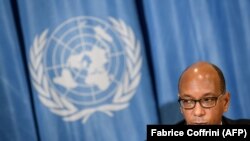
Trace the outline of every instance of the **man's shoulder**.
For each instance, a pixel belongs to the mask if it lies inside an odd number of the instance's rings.
[[[222,120],[223,125],[250,125],[250,119],[232,119],[227,117],[223,117]]]

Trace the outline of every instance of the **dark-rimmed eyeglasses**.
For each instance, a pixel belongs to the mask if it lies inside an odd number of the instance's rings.
[[[178,102],[179,102],[182,108],[187,109],[193,109],[196,105],[197,102],[200,102],[198,103],[202,106],[200,107],[207,108],[211,108],[215,106],[216,106],[217,102],[218,99],[220,99],[218,98],[224,94],[225,93],[220,94],[219,96],[215,97],[205,97],[197,100],[191,99],[185,99],[179,98]]]

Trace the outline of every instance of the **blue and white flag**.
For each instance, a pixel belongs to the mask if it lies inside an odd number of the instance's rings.
[[[12,1],[0,1],[0,104],[1,108],[0,117],[0,141],[90,141],[141,141],[146,139],[146,128],[148,124],[155,124],[162,123],[173,124],[182,118],[177,100],[178,79],[182,71],[193,62],[201,60],[209,61],[219,66],[225,74],[228,89],[231,94],[231,106],[227,114],[230,118],[250,117],[250,109],[246,107],[250,99],[249,90],[249,74],[250,66],[249,62],[250,42],[249,38],[250,32],[249,1],[245,0],[236,1],[232,0],[174,1],[146,0],[140,1],[128,0],[124,1],[114,0],[56,0],[50,1],[14,0]]]
[[[41,141],[126,141],[137,141],[146,139],[146,125],[157,123],[157,117],[155,101],[146,59],[145,56],[144,45],[134,1],[114,1],[72,0],[42,1],[22,0],[17,2],[19,11],[30,75],[30,79],[32,83],[34,101],[37,118],[39,135]]]

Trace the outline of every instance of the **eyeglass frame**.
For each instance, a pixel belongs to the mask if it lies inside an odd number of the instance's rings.
[[[223,93],[217,96],[209,97],[207,97],[201,98],[196,100],[194,99],[190,99],[190,101],[194,102],[194,106],[191,108],[187,108],[183,107],[183,103],[182,105],[181,103],[182,100],[186,100],[188,99],[183,99],[179,96],[178,102],[182,108],[187,109],[194,109],[196,105],[196,104],[198,101],[201,107],[206,109],[211,108],[216,106],[218,102],[218,99],[226,93]],[[204,105],[200,103],[203,103],[201,102],[204,98],[205,100],[207,98],[214,98],[215,100],[215,104],[213,106],[209,107],[204,107]]]

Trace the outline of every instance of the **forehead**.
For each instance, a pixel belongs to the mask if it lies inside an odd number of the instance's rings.
[[[189,87],[182,87],[184,88],[180,90],[182,91],[178,94],[182,97],[189,97],[197,99],[204,97],[211,96],[215,96],[219,95],[219,91],[215,89],[217,88],[213,86],[209,87],[211,86],[207,87],[206,85],[206,87],[202,87],[200,84],[199,86]]]

